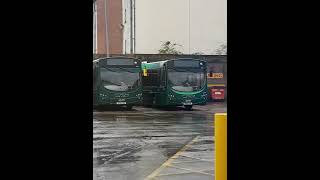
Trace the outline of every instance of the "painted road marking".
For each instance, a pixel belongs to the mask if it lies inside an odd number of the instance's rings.
[[[172,162],[179,156],[194,143],[197,141],[200,136],[199,135],[197,136],[181,149],[174,155],[162,164],[159,168],[154,171],[148,176],[146,176],[148,177],[144,179],[147,180],[153,179],[160,174],[161,170],[162,170],[166,167],[171,166]]]

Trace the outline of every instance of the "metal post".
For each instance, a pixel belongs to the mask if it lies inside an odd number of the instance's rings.
[[[93,4],[93,53],[96,53],[96,45],[95,47],[96,41],[96,16],[95,1]]]
[[[97,4],[96,0],[94,0],[93,7],[93,19],[94,17],[93,22],[93,26],[94,24],[93,31],[93,45],[94,53],[97,54],[98,40],[97,36],[98,38],[97,29],[98,29],[97,24],[98,20],[97,22]]]
[[[190,20],[191,16],[190,14],[191,12],[191,6],[190,8],[191,5],[190,0],[189,1],[189,43],[188,41],[189,45],[189,55],[191,52],[190,53],[191,49],[190,51],[191,47],[190,48],[191,43],[190,40],[191,42],[191,36],[190,33],[191,35],[190,30],[191,24],[190,26],[191,18]]]
[[[134,0],[133,7],[134,11],[133,12],[133,19],[134,17],[133,22],[134,26],[133,27],[133,52],[135,55],[136,51],[136,0]]]
[[[109,57],[109,42],[108,27],[108,22],[107,13],[107,9],[108,5],[107,4],[108,0],[105,0],[105,25],[106,23],[105,28],[105,37],[106,37],[105,41],[106,43],[107,57]]]
[[[215,116],[215,143],[215,157],[216,161],[215,166],[215,180],[227,180],[227,114],[225,113],[216,113]]]
[[[133,54],[133,3],[132,1],[134,0],[130,0],[130,53]]]

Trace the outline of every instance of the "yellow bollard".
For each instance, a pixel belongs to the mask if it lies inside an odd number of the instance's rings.
[[[227,180],[227,114],[225,113],[216,113],[215,116],[215,158],[216,160],[215,165],[215,180]]]

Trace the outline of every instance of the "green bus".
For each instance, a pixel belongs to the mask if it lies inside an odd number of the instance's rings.
[[[142,82],[141,63],[138,59],[123,57],[112,57],[110,58],[104,58],[98,59],[93,61],[93,104],[94,108],[99,107],[111,105],[112,106],[125,106],[127,110],[131,110],[133,105],[140,105],[142,102]]]
[[[175,59],[155,62],[150,63],[146,62],[142,62],[141,66],[143,71],[143,76],[142,80],[143,88],[143,104],[146,106],[184,106],[186,110],[191,110],[193,105],[202,105],[206,104],[207,100],[207,78],[206,73],[207,65],[206,61],[198,59],[186,58]]]

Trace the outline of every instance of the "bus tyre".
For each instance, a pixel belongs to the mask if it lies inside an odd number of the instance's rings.
[[[132,105],[127,105],[126,108],[126,110],[132,110],[133,105],[132,107]]]
[[[185,105],[185,107],[184,105],[185,109],[189,111],[192,110],[192,105]]]

